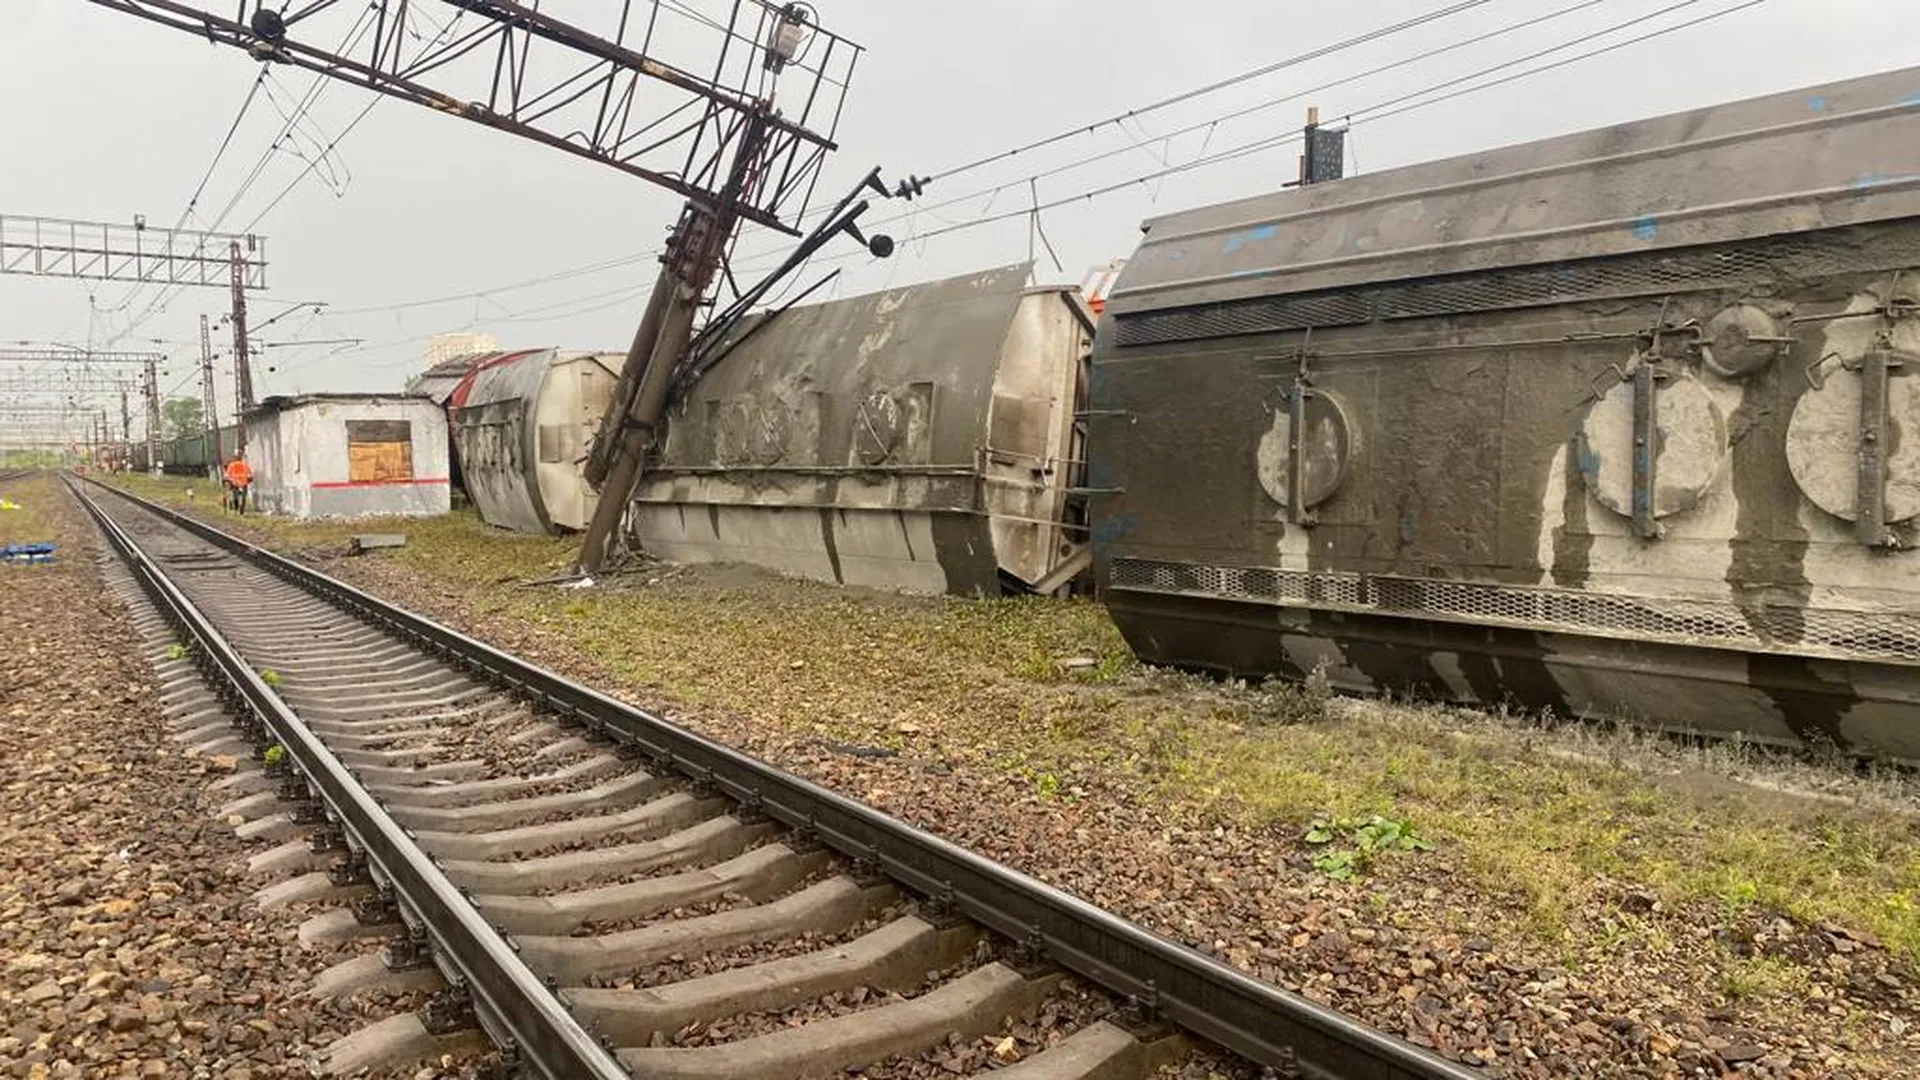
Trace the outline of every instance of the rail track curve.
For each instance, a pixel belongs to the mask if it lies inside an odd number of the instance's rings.
[[[834,1074],[934,1048],[951,1034],[990,1035],[1049,1000],[1067,972],[1111,995],[1120,1008],[1014,1066],[993,1070],[1009,1079],[1146,1076],[1194,1036],[1282,1075],[1331,1080],[1468,1080],[1482,1075],[1288,992],[905,823],[193,519],[92,480],[67,484],[255,743],[282,748],[270,768],[317,838],[289,843],[289,861],[312,871],[290,886],[349,888],[368,898],[333,922],[342,935],[395,934],[377,965],[433,964],[508,1062],[538,1077],[798,1077]],[[691,1045],[663,1045],[693,1024],[714,1035]],[[781,1015],[823,1001],[832,1003],[797,1024]],[[847,993],[881,990],[885,1004]]]

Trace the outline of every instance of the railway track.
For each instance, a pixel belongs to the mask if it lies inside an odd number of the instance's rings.
[[[954,1039],[999,1038],[1040,1010],[1079,1021],[1067,1038],[995,1073],[1009,1079],[1148,1076],[1208,1043],[1287,1077],[1461,1080],[1480,1075],[1270,985],[901,822],[180,515],[96,484],[68,480],[131,578],[174,631],[226,707],[213,709],[176,654],[161,671],[183,738],[206,751],[267,750],[268,768],[241,773],[229,784],[249,833],[283,841],[254,862],[285,875],[268,896],[342,901],[301,928],[303,937],[386,939],[388,944],[324,975],[319,988],[446,985],[431,1008],[385,1021],[341,1041],[324,1064],[337,1070],[421,1056],[471,1019],[512,1064],[537,1077],[809,1077],[862,1068],[870,1077],[922,1073]],[[1102,993],[1070,991],[1070,975]]]

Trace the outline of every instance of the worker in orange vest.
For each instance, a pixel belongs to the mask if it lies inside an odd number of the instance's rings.
[[[249,489],[253,478],[252,470],[241,452],[236,451],[235,455],[226,465],[224,471],[224,481],[227,487],[229,508],[244,514]]]

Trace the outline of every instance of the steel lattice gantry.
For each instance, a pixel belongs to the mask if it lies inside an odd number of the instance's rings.
[[[18,370],[0,365],[0,395],[46,395],[50,394],[87,396],[118,393],[141,388],[138,382],[121,373],[80,368],[65,367],[56,369]]]
[[[166,361],[165,353],[100,351],[67,348],[15,347],[0,349],[0,387],[17,386],[13,394],[67,394],[81,397],[100,392],[118,392],[121,396],[123,436],[127,435],[126,393],[133,385],[94,368],[137,364],[142,370],[138,386],[143,395],[149,463],[159,462],[161,417],[159,397],[159,365]],[[0,415],[4,410],[52,412],[86,411],[68,404],[12,403],[0,402]],[[41,365],[34,370],[8,370],[9,363]],[[100,385],[101,390],[81,390],[82,385]]]
[[[602,163],[708,205],[723,202],[737,162],[754,183],[736,193],[738,217],[795,234],[781,208],[809,197],[832,140],[860,48],[814,25],[805,25],[805,52],[777,63],[766,60],[768,46],[800,26],[794,13],[806,6],[732,0],[726,21],[670,10],[656,0],[606,0],[593,4],[592,29],[573,25],[532,5],[498,0],[310,0],[281,7],[175,0],[90,0],[100,5],[248,51],[257,58],[302,67]],[[786,67],[806,76],[784,112],[769,107],[773,78]],[[690,39],[718,37],[696,64],[674,65],[658,58],[664,52],[691,53]]]
[[[125,224],[0,214],[0,273],[170,285],[229,286],[237,272],[245,288],[258,290],[266,288],[265,241],[259,237],[191,230],[148,228],[143,223]]]
[[[253,403],[248,336],[246,291],[266,288],[265,239],[258,236],[178,229],[151,229],[139,218],[132,225],[0,214],[0,273],[145,283],[172,286],[228,287],[231,295],[231,322],[235,346],[236,413],[244,413]],[[149,398],[149,413],[157,430],[158,398]]]
[[[756,295],[720,273],[742,220],[801,236],[798,226],[832,142],[860,47],[821,28],[807,3],[727,0],[724,22],[679,1],[606,0],[589,8],[595,29],[572,25],[532,4],[497,0],[308,0],[279,7],[215,4],[208,0],[90,0],[95,4],[245,50],[257,59],[302,67],[608,165],[687,197],[609,408],[590,450],[586,473],[602,494],[583,540],[580,564],[588,572],[599,568],[660,423],[675,374],[684,368],[695,320],[717,278],[733,284],[737,301]],[[847,231],[866,204],[849,195],[801,246]],[[678,66],[660,60],[662,53],[690,53],[689,41],[703,36],[717,43],[699,64]],[[885,194],[875,173],[863,184]]]
[[[11,445],[46,445],[95,440],[102,431],[105,423],[106,411],[102,408],[59,404],[7,402],[0,401],[0,443]]]

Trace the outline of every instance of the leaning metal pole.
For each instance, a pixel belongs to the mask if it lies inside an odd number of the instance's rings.
[[[689,283],[675,279],[664,283],[669,296],[663,311],[658,333],[634,391],[632,402],[614,429],[617,444],[613,463],[604,483],[581,549],[580,568],[585,573],[598,573],[615,544],[615,533],[650,451],[675,361],[688,343],[700,295]]]
[[[676,283],[670,269],[664,264],[649,296],[648,303],[621,371],[610,406],[584,467],[585,479],[597,489],[604,486],[619,452],[621,428],[617,420],[631,408],[636,384],[657,339],[665,309],[674,294]]]
[[[662,272],[621,376],[619,387],[631,387],[630,403],[616,399],[601,430],[599,442],[614,440],[613,459],[580,549],[579,568],[583,573],[596,573],[603,567],[658,430],[668,391],[689,342],[698,308],[740,218],[739,208],[757,180],[769,109],[764,103],[747,120],[727,182],[712,206],[689,200],[669,241]],[[642,361],[639,345],[648,337],[648,322],[658,312],[658,328]]]

